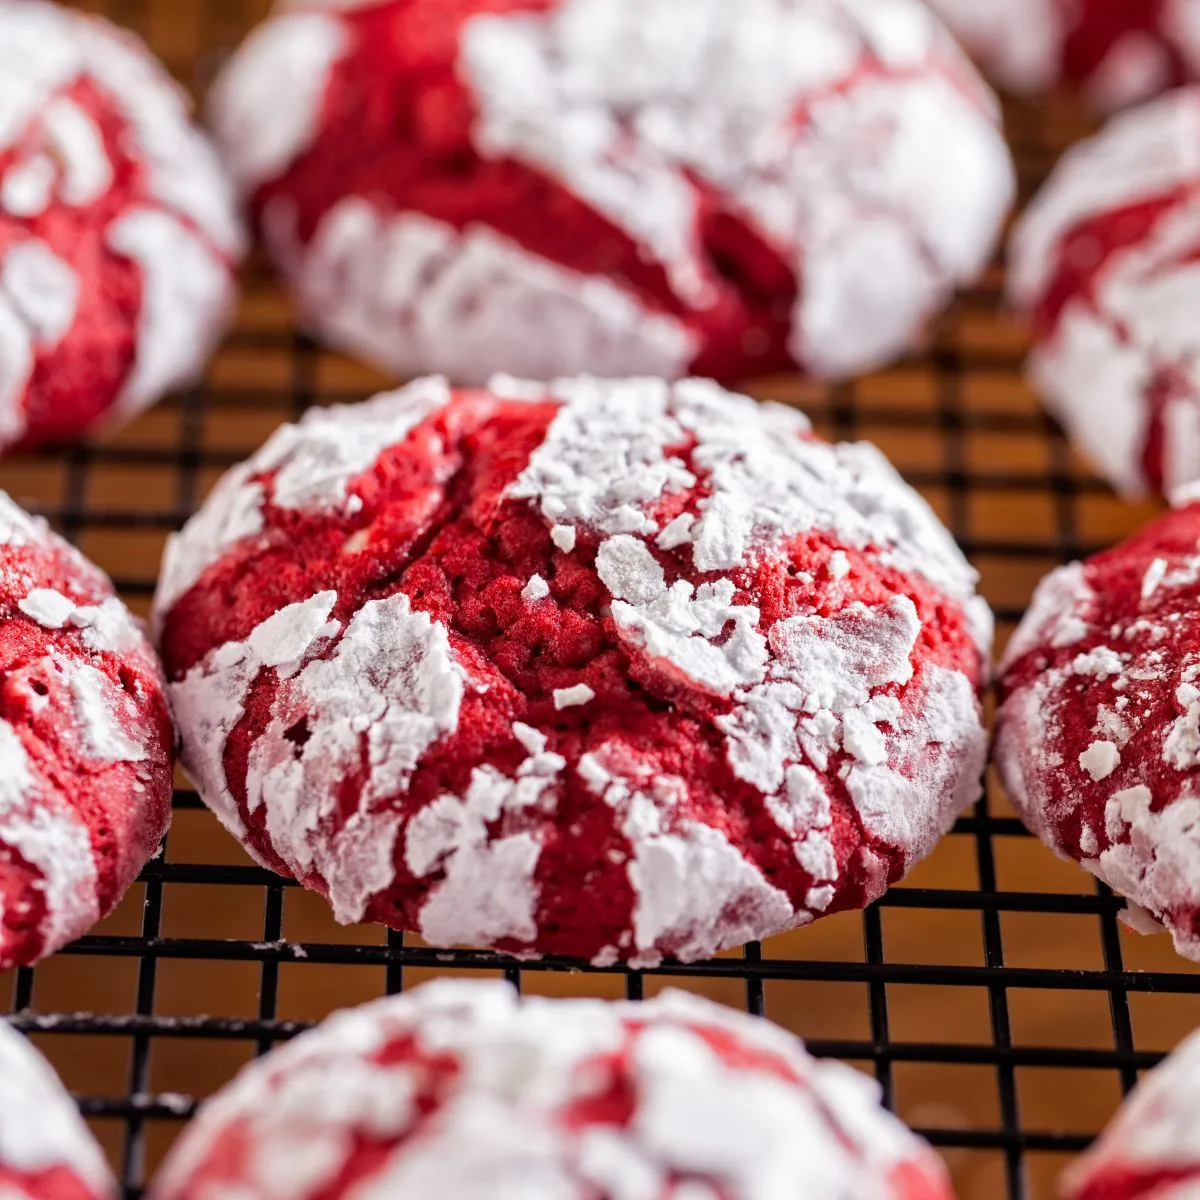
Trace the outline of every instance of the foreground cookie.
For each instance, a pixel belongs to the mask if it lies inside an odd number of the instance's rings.
[[[520,999],[505,983],[433,983],[412,993],[341,1013],[250,1067],[204,1108],[170,1155],[151,1192],[153,1200],[195,1200],[209,1196],[415,1200],[438,1196],[466,1198],[607,1196],[659,1200],[691,1194],[738,1200],[801,1195],[808,1200],[951,1200],[944,1166],[928,1146],[881,1108],[876,1084],[842,1064],[812,1060],[798,1040],[768,1023],[676,991],[640,1004]],[[286,1189],[279,1182],[280,1163],[289,1163]]]
[[[974,594],[974,575],[932,513],[871,446],[831,446],[812,437],[804,417],[696,383],[574,381],[546,389],[500,381],[489,391],[457,392],[432,379],[357,407],[314,412],[229,475],[168,552],[156,605],[187,765],[206,801],[259,861],[328,896],[340,921],[379,920],[433,941],[654,963],[664,954],[692,960],[874,899],[931,847],[977,793],[985,742],[976,701],[991,616]]]
[[[0,98],[0,449],[69,439],[93,427],[126,419],[199,374],[226,325],[234,293],[233,269],[243,246],[232,191],[206,139],[190,124],[184,97],[139,41],[102,21],[37,0],[0,0],[4,86]]]
[[[52,1069],[23,1037],[0,1019],[0,1195],[6,1200],[111,1200],[117,1193],[100,1149]]]
[[[916,0],[689,0],[683,12],[676,0],[354,0],[299,5],[265,24],[248,41],[217,84],[211,114],[226,155],[309,324],[333,342],[404,376],[436,371],[475,384],[499,369],[542,380],[570,374],[740,377],[796,364],[813,374],[845,376],[904,352],[960,285],[972,281],[987,263],[1012,196],[1012,171],[993,99],[957,48]]]
[[[173,734],[159,666],[141,631],[100,571],[0,493],[0,969],[31,963],[83,934],[116,904],[159,845],[168,824],[171,804]]]
[[[1035,341],[1030,371],[1048,406],[1116,488],[1129,495],[1170,490],[1200,478],[1200,329],[1190,315],[1200,303],[1200,225],[1195,204],[1200,185],[1200,87],[1189,87],[1114,119],[1099,136],[1071,149],[1015,229],[1011,250],[1010,292],[1015,305],[1029,316]]]
[[[1106,112],[1152,97],[1166,89],[1200,77],[1200,25],[1194,0],[926,0],[998,83],[1019,94],[1043,93],[1064,80],[1081,87],[1094,107]]]
[[[1200,1035],[1193,1034],[1164,1063],[1144,1077],[1096,1145],[1064,1175],[1062,1194],[1065,1200],[1192,1200],[1200,1186]]]
[[[1130,925],[1149,932],[1165,925],[1182,955],[1200,961],[1200,667],[1200,504],[1162,516],[1129,541],[1092,559],[1057,570],[1040,586],[1028,615],[1011,642],[1003,670],[1002,704],[997,721],[996,759],[1009,795],[1029,826],[1061,854],[1074,859],[1129,900]]]

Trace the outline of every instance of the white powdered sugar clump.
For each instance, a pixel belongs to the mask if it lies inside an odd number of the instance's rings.
[[[115,1195],[115,1186],[101,1151],[53,1070],[29,1042],[6,1023],[0,1020],[0,1167],[31,1175],[63,1167],[101,1196]]]
[[[298,424],[282,426],[257,453],[224,476],[197,515],[168,542],[155,600],[155,621],[157,625],[210,567],[221,560],[233,547],[264,532],[263,508],[267,505],[312,514],[349,514],[352,507],[348,489],[352,481],[371,467],[383,451],[402,442],[409,432],[450,400],[450,391],[444,380],[430,378],[359,404],[310,410]],[[274,477],[270,489],[259,480]]]
[[[143,294],[135,360],[113,411],[117,418],[130,416],[165,393],[197,378],[225,327],[234,299],[232,266],[245,250],[234,194],[209,142],[190,122],[186,97],[134,38],[102,21],[38,0],[1,0],[0,11],[6,42],[0,54],[0,149],[14,154],[0,181],[0,213],[19,220],[37,217],[57,201],[81,210],[103,200],[116,181],[102,133],[89,113],[63,94],[82,79],[97,83],[124,122],[123,148],[139,165],[146,181],[130,206],[117,214],[105,233],[108,249],[139,264]],[[26,432],[23,396],[32,370],[34,352],[52,350],[73,327],[81,288],[74,266],[34,238],[16,238],[0,262],[0,444],[12,444]],[[39,137],[24,136],[36,121]]]
[[[1063,1179],[1063,1197],[1072,1200],[1094,1189],[1102,1193],[1107,1176],[1121,1181],[1131,1175],[1152,1177],[1161,1172],[1170,1179],[1159,1194],[1166,1200],[1189,1200],[1200,1177],[1200,1140],[1198,1136],[1197,1113],[1200,1109],[1200,1034],[1194,1034],[1181,1043],[1163,1063],[1145,1075],[1093,1148],[1069,1167]]]
[[[402,817],[392,801],[402,792],[427,749],[456,729],[465,680],[442,624],[412,610],[407,594],[365,604],[344,627],[331,617],[338,596],[329,591],[283,609],[256,628],[244,641],[219,647],[169,689],[184,736],[183,760],[211,808],[236,837],[246,830],[225,773],[224,752],[230,734],[243,717],[248,690],[264,670],[273,669],[278,679],[268,722],[252,745],[245,784],[248,812],[263,810],[268,845],[299,879],[319,878],[340,921],[360,920],[370,899],[392,882],[394,849]],[[341,781],[356,770],[366,770],[354,813],[338,816]]]
[[[1071,149],[1016,227],[1011,245],[1009,287],[1014,305],[1028,312],[1041,302],[1059,274],[1063,241],[1081,224],[1147,201],[1179,195],[1142,239],[1115,249],[1100,263],[1093,286],[1068,299],[1054,329],[1037,341],[1030,370],[1047,404],[1117,488],[1133,497],[1151,488],[1143,460],[1152,414],[1152,395],[1165,369],[1171,376],[1161,415],[1165,434],[1161,468],[1163,489],[1169,492],[1200,478],[1200,420],[1193,397],[1200,391],[1200,339],[1185,315],[1200,302],[1200,223],[1188,199],[1200,179],[1200,89],[1189,86],[1115,119],[1097,136]]]
[[[173,1150],[157,1182],[159,1200],[181,1200],[203,1184],[227,1133],[236,1128],[257,1150],[244,1158],[238,1184],[266,1200],[314,1194],[345,1170],[362,1136],[387,1149],[355,1185],[359,1200],[405,1195],[519,1195],[535,1200],[596,1193],[632,1200],[675,1192],[750,1200],[802,1190],[816,1200],[847,1196],[894,1200],[900,1174],[943,1187],[944,1170],[927,1147],[879,1104],[878,1086],[843,1065],[811,1059],[800,1042],[773,1026],[671,990],[642,1005],[518,998],[506,984],[440,980],[409,993],[341,1014],[246,1069],[207,1105]],[[564,1119],[597,1097],[610,1075],[596,1063],[618,1062],[634,1108],[627,1124]],[[409,1136],[421,1120],[415,1094],[432,1058],[454,1065],[433,1120],[421,1123],[421,1136]],[[745,1065],[727,1066],[707,1038],[739,1046]],[[395,1055],[376,1062],[385,1046],[411,1043],[413,1063]]]

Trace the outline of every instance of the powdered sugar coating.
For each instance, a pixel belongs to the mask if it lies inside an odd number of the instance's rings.
[[[694,382],[570,380],[548,387],[500,378],[488,392],[452,392],[437,379],[279,431],[259,454],[230,474],[170,548],[156,608],[187,765],[211,808],[259,860],[328,895],[340,920],[372,919],[419,931],[427,940],[652,963],[667,955],[692,960],[873,898],[925,854],[978,792],[985,743],[975,694],[991,642],[990,612],[974,593],[974,576],[942,526],[872,448],[821,443],[800,414]]]
[[[198,377],[224,329],[232,307],[234,270],[244,243],[233,192],[206,138],[190,123],[186,98],[138,41],[104,22],[41,0],[2,0],[0,14],[7,36],[0,58],[4,82],[0,90],[0,443],[0,449],[72,437],[100,423],[128,418],[170,391]]]
[[[1138,0],[1115,4],[1105,0],[1008,0],[1002,5],[989,0],[926,0],[992,78],[1008,90],[1024,95],[1046,92],[1064,78],[1081,88],[1094,108],[1107,112],[1149,99],[1168,88],[1197,78],[1200,73],[1200,26],[1192,0]]]
[[[78,554],[0,493],[0,670],[6,683],[0,701],[0,968],[31,963],[84,933],[118,901],[162,839],[170,814],[173,738],[159,665],[143,634],[104,577]]]
[[[1200,960],[1195,923],[1200,904],[1200,635],[1193,617],[1200,583],[1200,509],[1193,505],[1166,515],[1120,547],[1052,574],[1040,589],[1004,663],[1003,702],[997,720],[996,759],[1009,794],[1026,822],[1056,851],[1077,861],[1128,899],[1138,929],[1166,927],[1182,955]]]
[[[243,1189],[264,1199],[415,1197],[432,1195],[556,1197],[612,1196],[615,1200],[658,1200],[687,1193],[750,1200],[798,1192],[818,1200],[949,1200],[945,1170],[930,1149],[879,1106],[877,1085],[840,1064],[816,1062],[788,1033],[677,991],[637,1005],[518,998],[506,984],[445,981],[335,1017],[247,1069],[206,1107],[172,1152],[152,1193],[154,1200],[172,1200]],[[366,1139],[381,1152],[369,1162],[357,1154],[355,1138]]]
[[[1029,370],[1047,404],[1115,486],[1127,495],[1176,489],[1200,478],[1200,379],[1195,365],[1199,341],[1186,316],[1200,295],[1200,275],[1195,260],[1200,231],[1194,203],[1200,184],[1200,89],[1190,86],[1116,118],[1096,137],[1071,149],[1016,227],[1011,248],[1010,294],[1015,305],[1029,316],[1036,340]]]
[[[462,383],[480,383],[498,369],[542,380],[570,374],[733,377],[795,363],[819,375],[850,375],[904,352],[957,287],[974,279],[986,264],[1013,194],[1012,171],[992,99],[955,46],[917,0],[749,0],[734,8],[720,0],[695,0],[682,14],[673,0],[515,0],[439,7],[422,0],[297,7],[256,30],[217,82],[211,107],[218,136],[309,323],[332,341],[402,375],[441,370]],[[371,121],[346,124],[368,87],[378,111]],[[292,103],[281,108],[272,99],[285,79]]]
[[[1064,1174],[1062,1194],[1066,1200],[1122,1200],[1150,1194],[1145,1187],[1158,1182],[1164,1190],[1152,1189],[1152,1194],[1167,1200],[1187,1200],[1200,1182],[1200,1039],[1195,1033],[1179,1045],[1169,1057],[1143,1079],[1095,1145]]]
[[[68,1194],[81,1200],[101,1200],[117,1193],[103,1155],[50,1066],[22,1036],[0,1020],[0,1194],[10,1194],[18,1200],[46,1200]]]

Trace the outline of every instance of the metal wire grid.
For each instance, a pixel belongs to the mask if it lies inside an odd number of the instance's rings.
[[[280,998],[285,972],[303,971],[299,994],[320,990],[306,1017],[444,970],[501,973],[521,988],[641,997],[666,978],[779,1020],[807,1036],[812,1050],[873,1069],[891,1105],[905,1070],[968,1070],[957,1097],[986,1093],[987,1120],[963,1123],[945,1106],[897,1107],[949,1156],[964,1197],[1019,1199],[1046,1195],[1063,1157],[1084,1147],[1118,1098],[1200,1014],[1200,976],[1162,949],[1131,949],[1144,971],[1126,966],[1132,944],[1118,928],[1119,899],[1043,856],[992,786],[987,800],[960,821],[934,860],[950,868],[923,872],[870,909],[711,962],[629,973],[558,959],[517,965],[492,953],[434,951],[398,934],[357,930],[285,937],[285,916],[305,898],[296,888],[208,840],[191,843],[204,809],[192,790],[177,791],[175,831],[117,917],[37,970],[19,970],[8,981],[14,1023],[41,1043],[70,1083],[84,1080],[79,1101],[111,1152],[127,1197],[140,1196],[149,1169],[195,1105],[193,1078],[218,1083],[195,1063],[235,1044],[246,1058],[307,1027]],[[942,323],[929,356],[885,380],[821,389],[781,380],[760,390],[802,401],[821,429],[840,438],[863,436],[913,451],[906,474],[933,498],[969,555],[990,567],[1002,630],[1018,620],[1032,581],[1054,562],[1087,554],[1136,522],[1137,515],[1113,507],[1102,487],[1073,464],[1061,436],[1027,402],[979,403],[977,393],[1016,395],[1022,347],[993,316],[1000,296],[998,272]],[[210,384],[169,403],[118,440],[0,467],[0,482],[32,502],[111,571],[124,595],[143,612],[153,590],[157,543],[191,513],[214,475],[242,457],[272,425],[320,402],[360,399],[370,383],[293,333],[270,298],[245,313],[222,359],[275,365],[240,376],[217,368]],[[231,45],[265,6],[261,0],[95,0],[87,5],[145,33],[189,83],[212,61],[194,52]],[[193,964],[192,979],[227,979],[244,1001],[224,1016],[163,1012],[161,977],[177,963]],[[1027,194],[1042,177],[1074,124],[1023,108],[1009,119]],[[1087,923],[1100,949],[1086,966],[1051,938],[1049,963],[1014,954],[1011,921],[1045,925],[1061,918]],[[866,993],[866,1028],[852,1037],[816,1019],[816,1007],[776,1000],[791,985]],[[261,896],[261,932],[231,938],[205,926],[205,913],[231,909],[222,896]],[[1018,996],[1056,1010],[1058,1038],[1024,1038],[1013,1031]],[[1088,1042],[1066,1035],[1076,1012],[1099,999],[1107,1005],[1104,1036]],[[955,1037],[945,1020],[979,995],[987,996],[985,1026],[976,1037]],[[905,990],[926,996],[945,989],[949,1003],[916,1025],[896,997]],[[190,897],[189,934],[172,933],[163,911],[172,888]],[[1006,850],[1032,855],[1032,884],[1003,887]],[[973,925],[982,951],[965,959],[943,935],[949,921]],[[161,1081],[154,1063],[182,1043],[193,1043],[192,1065]],[[914,919],[917,954],[891,952],[891,924]],[[1108,1090],[1082,1126],[1067,1112],[1104,1080]],[[1135,1021],[1142,997],[1175,1000],[1168,1020],[1158,1009]],[[1067,1079],[1067,1085],[1025,1088],[1025,1075]],[[261,268],[248,284],[252,298],[270,294]],[[237,901],[237,922],[254,922],[256,905]],[[213,431],[247,427],[231,444]],[[816,933],[840,921],[840,941]],[[256,971],[253,996],[245,991],[245,970]],[[88,1055],[110,1063],[97,1074]],[[138,495],[147,477],[161,486]]]

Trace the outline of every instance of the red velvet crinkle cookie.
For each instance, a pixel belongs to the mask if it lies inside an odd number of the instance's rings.
[[[173,732],[159,664],[143,633],[99,570],[0,493],[0,969],[31,963],[80,936],[115,906],[162,841],[170,816],[173,767]]]
[[[152,1200],[187,1200],[234,1195],[252,1200],[424,1200],[428,1197],[651,1200],[715,1197],[737,1200],[790,1196],[819,1200],[952,1200],[945,1168],[931,1149],[880,1106],[878,1085],[841,1063],[815,1061],[795,1037],[768,1023],[674,990],[644,1003],[519,998],[506,983],[443,981],[336,1016],[251,1066],[204,1107],[171,1153],[152,1189]]]
[[[291,5],[252,35],[217,84],[211,109],[218,139],[308,322],[327,339],[403,376],[442,371],[460,383],[481,383],[497,369],[543,380],[571,374],[680,376],[692,373],[728,380],[796,364],[817,375],[853,374],[905,351],[960,284],[973,281],[987,263],[1013,194],[1012,169],[993,98],[958,48],[915,0],[548,0],[316,0]]]
[[[1193,504],[1159,518],[1130,540],[1093,558],[1055,571],[1039,587],[1028,615],[1011,642],[1003,669],[1002,702],[997,724],[996,760],[1011,798],[1029,826],[1060,854],[1074,859],[1129,900],[1129,925],[1150,933],[1166,926],[1180,954],[1200,962],[1200,531],[1200,505]]]
[[[1188,87],[1114,119],[1100,135],[1071,149],[1015,229],[1011,250],[1010,293],[1015,305],[1029,316],[1035,341],[1030,371],[1047,404],[1110,481],[1125,494],[1172,490],[1200,478],[1200,331],[1191,315],[1200,300],[1200,87]]]
[[[998,83],[1019,94],[1042,93],[1064,80],[1082,88],[1090,103],[1107,112],[1151,97],[1169,88],[1200,77],[1200,13],[1194,0],[926,0]]]
[[[0,96],[0,449],[69,439],[92,427],[126,419],[199,374],[226,325],[234,296],[234,267],[243,249],[233,190],[207,140],[189,121],[185,97],[139,41],[105,22],[37,0],[1,0]]]
[[[421,933],[428,941],[651,963],[668,954],[688,961],[872,900],[925,854],[977,794],[985,748],[976,696],[990,639],[990,612],[974,594],[975,576],[939,522],[873,447],[824,444],[798,412],[732,395],[707,382],[579,381],[544,388],[499,379],[489,391],[453,391],[435,379],[359,406],[310,413],[224,479],[199,515],[169,547],[156,605],[186,764],[208,804],[260,862],[328,896],[340,921],[374,920]]]
[[[5,1200],[115,1200],[116,1188],[103,1155],[53,1070],[29,1043],[5,1022],[0,1020],[0,1196]]]
[[[1144,1077],[1098,1142],[1065,1173],[1061,1194],[1065,1200],[1193,1200],[1200,1192],[1200,1034],[1193,1034],[1154,1070]]]

